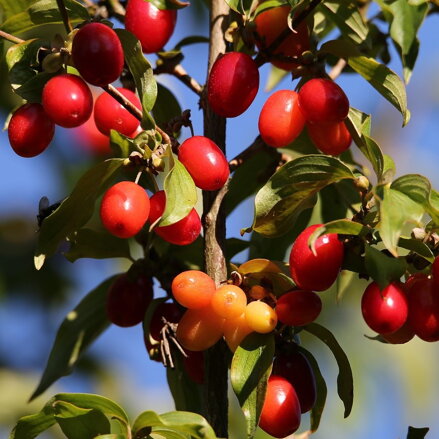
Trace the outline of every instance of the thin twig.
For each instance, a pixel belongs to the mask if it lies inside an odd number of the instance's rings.
[[[25,40],[21,39],[10,34],[0,30],[0,37],[5,39],[15,44],[19,44],[25,42]]]
[[[335,64],[331,70],[328,75],[332,80],[335,80],[343,71],[347,64],[347,61],[344,59],[340,58],[336,64]]]
[[[261,137],[257,136],[253,143],[240,153],[231,160],[229,161],[229,165],[230,171],[234,171],[244,163],[248,159],[256,153],[263,149],[266,146]]]
[[[195,79],[188,74],[181,64],[177,64],[171,68],[166,67],[166,61],[162,66],[156,67],[153,71],[155,75],[166,73],[174,76],[178,79],[190,89],[198,95],[201,95],[203,88]]]
[[[63,21],[63,23],[67,33],[68,35],[71,31],[72,33],[73,28],[69,19],[67,11],[64,2],[64,0],[55,0],[57,1],[57,5]]]

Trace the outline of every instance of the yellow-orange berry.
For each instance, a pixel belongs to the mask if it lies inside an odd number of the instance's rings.
[[[247,297],[242,289],[234,285],[223,285],[216,290],[212,298],[211,305],[212,309],[220,316],[224,318],[229,319],[240,316],[245,310],[247,303]]]
[[[190,309],[199,309],[210,305],[211,300],[216,288],[214,281],[205,273],[197,270],[188,270],[177,275],[173,280],[171,288],[172,288],[172,293],[177,302],[183,306]]]
[[[246,321],[249,327],[256,332],[261,333],[268,333],[272,331],[276,326],[277,322],[277,315],[274,309],[264,302],[259,301],[255,301],[248,304],[245,311]]]
[[[246,319],[245,313],[243,313],[239,316],[231,319],[227,319],[224,324],[224,337],[227,344],[231,351],[234,352],[246,336],[250,334],[253,330],[248,326]]]

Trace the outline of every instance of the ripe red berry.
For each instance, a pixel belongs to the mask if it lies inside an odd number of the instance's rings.
[[[267,10],[259,14],[255,19],[256,29],[256,43],[259,49],[267,49],[282,32],[288,28],[288,16],[291,10],[289,5],[275,7]],[[276,59],[276,55],[294,57],[300,56],[302,53],[310,48],[309,33],[306,22],[302,22],[290,35],[285,38],[278,48],[274,50],[273,56],[269,61],[274,65],[279,68],[290,71],[298,64],[294,62],[288,62],[280,59]]]
[[[178,152],[178,157],[194,180],[196,186],[204,190],[212,191],[217,190],[224,186],[229,176],[229,166],[226,158],[224,154],[221,150],[213,141],[206,137],[202,136],[193,136],[182,143]]]
[[[204,384],[204,374],[205,370],[204,365],[204,353],[201,351],[193,351],[185,350],[187,357],[183,357],[183,366],[185,371],[191,380],[199,384]]]
[[[136,36],[140,42],[144,53],[152,53],[160,51],[168,41],[172,35],[176,24],[177,14],[177,10],[161,10],[148,1],[142,0],[129,0],[126,8],[125,23],[125,28]]]
[[[94,22],[84,25],[76,34],[73,40],[72,49],[72,54],[74,65],[85,80],[91,84],[98,86],[105,86],[113,82],[118,79],[122,72],[124,63],[124,56],[122,46],[118,37],[114,30],[107,26],[101,23]]]
[[[167,226],[155,227],[154,232],[166,241],[176,245],[187,245],[195,241],[201,232],[201,221],[197,211],[193,208],[187,216],[175,223]],[[159,191],[150,198],[151,208],[150,206],[149,222],[152,224],[162,215],[165,209],[166,201],[166,193],[163,191]]]
[[[258,91],[259,83],[259,71],[257,66],[251,57],[246,54],[237,52],[229,52],[217,59],[214,64],[209,75],[207,87],[209,103],[214,112],[223,117],[234,117],[238,116],[246,111],[253,101]]]
[[[439,285],[439,256],[437,256],[434,261],[431,268],[431,273],[434,283],[437,283],[435,284]]]
[[[110,288],[108,292],[106,304],[106,310],[108,318],[111,322],[119,326],[124,327],[134,326],[142,321],[146,311],[153,297],[152,279],[143,275],[133,279],[127,274],[123,274],[117,278]]]
[[[266,394],[260,418],[259,425],[265,432],[277,438],[283,438],[295,432],[300,427],[301,413],[300,403],[294,388],[289,381],[282,377],[272,374],[268,380]]]
[[[325,154],[330,155],[338,155],[348,149],[352,142],[352,138],[344,122],[317,123],[308,122],[307,125],[308,134],[316,147]]]
[[[273,374],[281,376],[286,379],[291,383],[295,390],[299,400],[301,409],[301,413],[305,413],[311,410],[315,404],[317,396],[315,375],[311,366],[306,357],[299,351],[296,350],[290,353],[277,356],[273,364]]]
[[[343,243],[338,240],[338,235],[331,233],[320,236],[315,242],[315,247],[316,255],[314,255],[308,245],[308,241],[311,234],[321,225],[317,224],[308,227],[302,232],[298,236],[292,247],[289,260],[291,275],[294,281],[298,287],[304,290],[315,291],[322,291],[327,289],[333,284],[337,277],[342,265],[344,253]]]
[[[103,197],[100,209],[100,217],[105,228],[112,234],[121,238],[128,238],[137,234],[142,228],[146,222],[149,214],[150,204],[149,198],[145,190],[137,184],[129,181],[125,181],[116,184],[107,190]]]
[[[271,95],[267,100],[262,108],[259,118],[258,125],[259,131],[264,142],[273,147],[283,147],[294,141],[301,132],[305,124],[305,119],[298,105],[298,95],[295,91],[289,90],[279,90]]]
[[[315,293],[311,291],[299,290],[295,290],[282,295],[277,301],[275,310],[277,314],[279,321],[284,324],[291,326],[304,326],[314,321],[320,313],[322,308],[322,302],[319,296]]]
[[[107,92],[103,92],[96,100],[94,108],[94,117],[97,128],[105,135],[110,135],[111,129],[115,130],[122,134],[128,136],[138,129],[140,121],[130,113],[117,101],[109,94]],[[138,108],[142,108],[139,98],[130,90],[123,88],[116,88],[122,94]]]
[[[93,99],[91,91],[83,79],[75,75],[69,74],[61,74],[50,79],[43,88],[42,99],[42,104],[46,112],[53,121],[58,125],[68,128],[76,127],[84,123],[90,118],[93,108]]]
[[[32,157],[36,156],[42,152],[47,148],[53,137],[55,128],[53,121],[49,118],[41,104],[35,103],[29,103],[22,106],[15,111],[10,120],[8,128],[8,135],[11,146],[15,153],[23,157]]]
[[[314,78],[305,83],[299,91],[299,105],[307,121],[328,123],[329,122],[339,122],[347,117],[349,110],[349,102],[347,97],[343,90],[332,80],[319,78]]]
[[[363,317],[368,326],[376,332],[380,334],[388,334],[397,331],[406,322],[408,311],[407,301],[405,293],[401,286],[396,283],[391,283],[381,291],[377,283],[373,281],[366,289],[363,294],[361,304]]]
[[[167,302],[165,303],[160,303],[155,309],[150,323],[149,330],[150,335],[154,340],[159,341],[161,337],[160,338],[160,333],[164,325],[163,318],[170,323],[178,323],[182,316],[183,312],[175,303],[171,302]]]
[[[408,322],[417,336],[423,340],[428,342],[439,341],[439,286],[431,279],[424,277],[412,282],[408,294]]]

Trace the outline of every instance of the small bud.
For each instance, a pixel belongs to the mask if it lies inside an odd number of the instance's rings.
[[[366,193],[369,189],[370,182],[369,181],[366,176],[359,176],[354,180],[354,184],[359,191],[363,193]]]

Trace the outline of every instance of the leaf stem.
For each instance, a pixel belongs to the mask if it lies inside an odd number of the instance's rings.
[[[0,30],[0,37],[5,39],[15,44],[19,44],[25,42],[25,40],[21,39],[10,34]]]
[[[63,23],[67,33],[68,35],[71,31],[72,33],[73,28],[69,19],[66,7],[65,8],[64,0],[55,0],[57,1],[57,5],[63,21]]]

